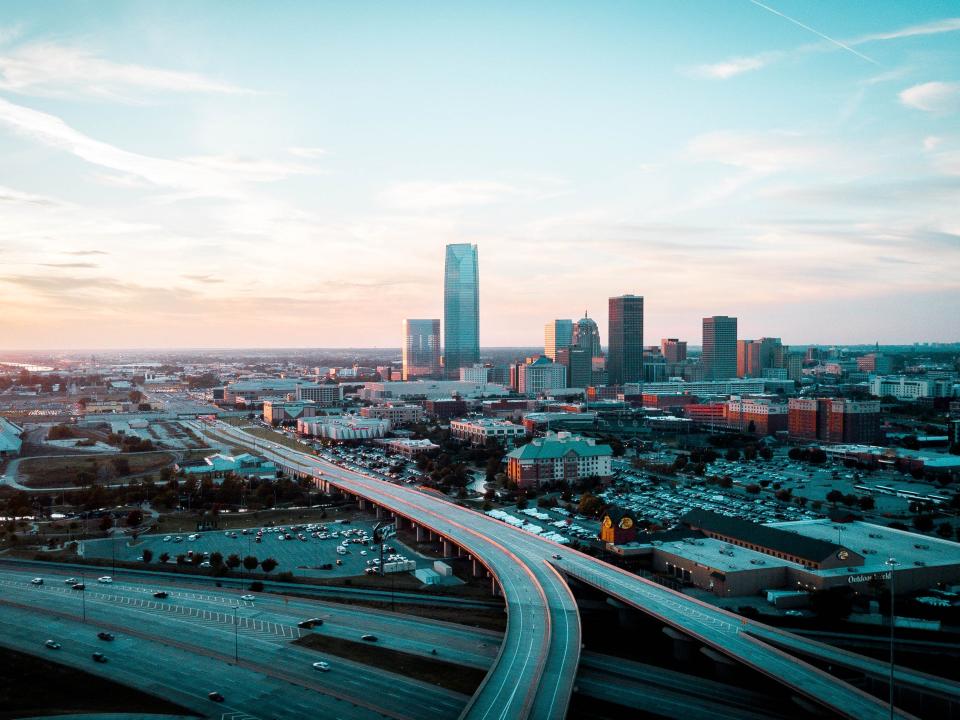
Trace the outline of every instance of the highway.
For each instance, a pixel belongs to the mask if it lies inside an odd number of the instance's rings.
[[[92,640],[95,649],[106,653],[111,659],[116,650],[138,646],[143,658],[150,660],[154,643],[190,657],[167,666],[153,666],[146,677],[170,683],[168,669],[189,666],[198,676],[230,678],[236,652],[242,668],[308,691],[310,713],[353,718],[388,717],[400,720],[446,720],[459,714],[469,698],[440,687],[293,645],[291,641],[311,631],[296,627],[300,620],[317,617],[325,621],[319,633],[357,641],[363,633],[376,634],[378,645],[428,657],[436,647],[445,660],[485,668],[492,662],[499,640],[498,634],[439,621],[425,620],[364,608],[258,594],[253,602],[241,600],[241,591],[204,592],[141,581],[119,581],[105,585],[88,578],[86,591],[73,591],[61,572],[45,572],[42,586],[29,583],[36,571],[6,571],[0,581],[0,620],[7,613],[30,612],[29,619],[20,623],[29,631],[30,643],[10,645],[21,650],[45,652],[42,642],[50,637],[71,648],[76,640]],[[262,705],[243,695],[238,707],[249,712],[256,707],[270,708],[269,715],[289,716],[276,710],[282,705]],[[119,639],[111,643],[96,640],[97,629],[113,631]],[[127,665],[112,663],[95,668],[109,676]],[[327,674],[314,670],[311,663],[324,659],[333,667]],[[218,684],[199,693],[204,698],[209,690],[218,690],[230,700],[237,695]],[[166,599],[152,597],[158,586],[169,593]],[[57,622],[63,624],[64,635],[52,635]],[[143,679],[129,684],[145,689]],[[143,653],[143,643],[150,644],[150,651]],[[83,645],[86,659],[92,650]]]
[[[503,651],[463,716],[486,718],[563,718],[579,659],[579,621],[571,610],[569,592],[547,578],[546,565],[594,587],[679,629],[720,652],[791,688],[799,695],[826,706],[844,716],[864,720],[890,718],[886,703],[743,631],[752,624],[741,617],[676,592],[593,558],[514,528],[432,494],[378,480],[363,473],[347,470],[317,457],[259,437],[256,449],[284,466],[371,501],[451,539],[480,558],[499,579],[510,612]],[[233,427],[218,422],[215,432],[236,442],[252,444],[252,437]]]

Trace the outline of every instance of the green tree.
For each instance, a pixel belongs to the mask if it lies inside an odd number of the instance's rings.
[[[241,564],[241,559],[239,555],[234,553],[235,554],[231,554],[226,558],[225,563],[228,568],[232,570],[236,570]]]
[[[249,555],[243,558],[243,566],[246,570],[251,571],[255,570],[260,564],[259,559],[251,555]]]
[[[142,560],[145,564],[149,564],[153,558],[153,551],[147,548],[143,550],[142,555]]]
[[[218,552],[213,552],[210,556],[209,561],[212,568],[216,569],[220,569],[224,563],[224,559],[222,553]]]
[[[170,557],[169,553],[165,552],[164,552],[160,554],[159,558],[158,558],[161,563],[166,563],[168,562]]]
[[[268,574],[274,570],[277,567],[278,563],[275,559],[269,557],[260,562],[260,566],[263,571]]]

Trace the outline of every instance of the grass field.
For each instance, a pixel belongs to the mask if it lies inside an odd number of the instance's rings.
[[[20,463],[19,470],[25,477],[23,484],[33,488],[72,487],[79,472],[86,472],[98,482],[101,475],[101,470],[105,468],[108,473],[107,484],[121,482],[126,478],[143,473],[158,472],[162,468],[172,464],[176,458],[174,453],[164,451],[124,454],[104,456],[75,456],[32,458],[26,458]],[[129,463],[129,472],[117,473],[111,460],[121,457]]]
[[[485,670],[452,663],[430,657],[412,654],[386,648],[377,643],[362,642],[330,637],[315,631],[293,642],[319,652],[348,659],[436,685],[468,695],[473,694],[486,674]]]

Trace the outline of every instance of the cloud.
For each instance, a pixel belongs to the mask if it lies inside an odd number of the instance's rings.
[[[822,37],[829,43],[815,43],[807,44],[785,51],[771,51],[749,56],[734,57],[720,62],[700,65],[693,69],[692,74],[713,79],[728,79],[744,73],[761,69],[788,57],[826,50],[842,49],[874,64],[879,64],[871,58],[855,50],[857,46],[870,43],[897,40],[905,38],[960,31],[960,18],[949,18],[919,25],[910,26],[891,31],[870,34],[846,40],[837,40],[825,35],[754,0],[748,0],[752,3],[786,19]]]
[[[326,149],[318,147],[288,147],[288,152],[296,156],[310,159],[314,159],[326,156],[328,152]]]
[[[64,263],[39,263],[37,264],[44,267],[59,268],[84,269],[98,268],[98,265],[94,263],[83,262],[68,262]]]
[[[17,25],[0,27],[0,47],[18,38],[22,33],[22,25]]]
[[[734,58],[716,63],[701,65],[693,69],[693,74],[705,77],[719,79],[727,79],[748,72],[762,68],[779,57],[780,53],[766,53],[761,55]]]
[[[902,91],[899,95],[901,103],[907,106],[924,111],[943,114],[953,112],[960,109],[960,83],[952,82],[939,82],[935,81],[913,86]]]
[[[77,256],[87,256],[104,255],[108,255],[108,253],[104,251],[98,250],[78,250],[74,251],[66,251],[65,254]]]
[[[708,161],[743,168],[758,174],[767,174],[792,168],[811,165],[827,155],[826,149],[804,136],[794,133],[782,132],[760,133],[744,133],[725,131],[717,131],[696,136],[687,145],[687,155],[694,160],[701,162]]]
[[[381,200],[389,207],[396,209],[417,211],[487,205],[524,194],[516,188],[503,183],[488,181],[464,181],[460,182],[406,182],[395,184],[381,194]]]
[[[931,151],[937,148],[942,142],[942,138],[937,136],[926,136],[923,141],[923,148],[927,151]]]
[[[197,282],[211,284],[222,283],[223,280],[210,275],[201,275],[183,274],[183,278]]]
[[[290,175],[318,171],[300,163],[286,163],[226,156],[207,156],[170,160],[130,152],[90,137],[74,129],[59,117],[0,99],[0,125],[5,124],[15,131],[45,144],[71,153],[93,164],[120,172],[156,185],[186,191],[188,196],[238,197],[242,195],[241,186],[243,182],[270,182]]]
[[[87,50],[46,42],[20,46],[0,56],[0,89],[13,92],[53,96],[95,96],[126,100],[136,100],[140,91],[152,91],[238,95],[253,92],[231,84],[210,79],[196,73],[166,70],[131,64],[115,63],[98,57]]]

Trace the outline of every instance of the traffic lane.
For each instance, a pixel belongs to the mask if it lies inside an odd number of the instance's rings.
[[[222,615],[218,618],[195,618],[178,615],[165,616],[141,607],[122,605],[92,599],[87,602],[87,622],[128,629],[159,638],[177,638],[198,648],[232,659],[235,649],[240,649],[239,658],[263,664],[269,658],[268,666],[281,670],[288,681],[304,684],[321,691],[347,693],[353,698],[362,699],[373,693],[379,700],[390,704],[380,706],[387,712],[393,702],[402,701],[402,706],[416,711],[413,717],[443,719],[458,711],[467,701],[466,697],[439,687],[337,658],[335,663],[347,673],[318,673],[311,665],[319,659],[313,651],[290,645],[287,636],[279,645],[274,635],[238,625],[235,629],[232,616]],[[6,595],[11,599],[29,602],[36,608],[62,613],[63,607],[56,601],[67,596],[59,592],[43,593],[41,588]],[[66,610],[71,616],[79,617],[80,609],[75,599]]]
[[[889,711],[885,703],[851,685],[740,631],[741,620],[732,622],[719,611],[715,613],[701,612],[694,603],[682,603],[625,579],[615,567],[610,569],[598,568],[588,569],[579,577],[621,600],[657,617],[667,624],[675,626],[715,649],[772,678],[816,702],[826,704],[836,711],[859,720],[888,718]],[[573,576],[578,576],[575,561],[566,563]],[[897,713],[901,717],[911,717],[904,713]]]
[[[477,717],[525,717],[530,709],[526,696],[516,693],[519,686],[529,688],[538,686],[544,648],[549,640],[549,616],[541,587],[524,564],[507,550],[487,540],[481,533],[444,518],[441,513],[449,510],[449,506],[438,506],[432,498],[413,493],[399,498],[383,492],[383,487],[398,488],[381,482],[380,487],[356,480],[354,472],[349,475],[334,465],[266,441],[261,444],[261,449],[278,459],[304,468],[304,472],[314,472],[322,467],[346,489],[365,494],[372,500],[404,505],[404,513],[452,537],[464,532],[472,533],[477,539],[470,549],[497,572],[508,604],[508,625],[505,641],[497,661],[468,707],[467,714]],[[430,511],[420,505],[425,500],[437,509]],[[249,443],[249,436],[233,434],[241,441]]]
[[[201,610],[211,608],[216,618],[231,618],[232,608],[236,605],[245,629],[249,628],[251,619],[258,621],[253,625],[270,624],[279,642],[303,635],[297,625],[302,619],[317,618],[323,620],[322,633],[355,641],[367,633],[376,635],[384,645],[414,654],[430,656],[437,650],[445,660],[480,668],[487,668],[495,656],[501,636],[493,633],[476,633],[471,629],[449,623],[433,623],[416,618],[366,609],[356,609],[344,604],[324,604],[308,602],[288,602],[266,595],[258,595],[256,602],[240,601],[239,597],[172,591],[162,600],[153,600],[154,584],[149,587],[135,584],[115,582],[88,587],[86,597],[92,602],[139,602],[143,609],[163,612],[176,605]],[[0,587],[11,583],[35,593],[51,592],[74,597],[79,602],[84,599],[68,585],[48,582],[39,587],[30,585],[31,574],[20,572],[0,579]]]
[[[87,671],[146,692],[168,698],[206,716],[220,717],[225,712],[243,713],[258,718],[284,717],[295,720],[315,718],[319,707],[330,716],[353,720],[368,720],[376,715],[367,710],[322,696],[310,691],[243,668],[215,662],[159,643],[120,637],[108,645],[96,639],[93,628],[74,621],[56,618],[44,618],[42,632],[37,629],[37,617],[32,613],[0,604],[0,642],[4,645]],[[37,638],[38,634],[45,638],[51,636],[63,645],[60,650],[47,650]],[[214,703],[206,698],[210,691],[220,692],[225,698],[224,703]],[[102,664],[93,662],[91,656],[94,651],[105,652],[108,661]]]

